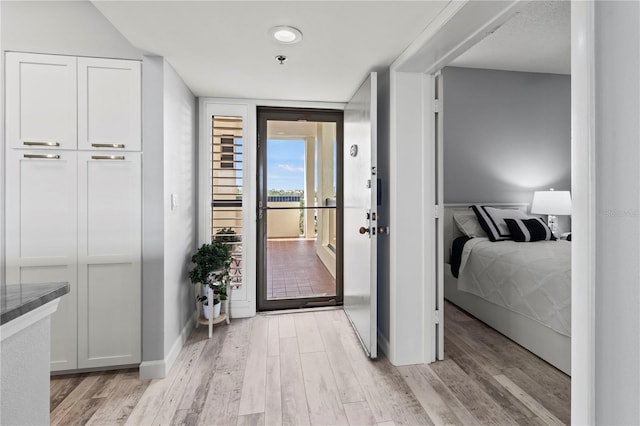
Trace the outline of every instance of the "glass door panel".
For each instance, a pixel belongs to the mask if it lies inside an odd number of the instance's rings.
[[[338,165],[335,155],[339,141],[338,126],[341,122],[341,113],[331,112],[331,121],[309,119],[304,121],[292,120],[297,111],[288,110],[284,117],[272,111],[265,118],[265,110],[259,116],[260,135],[267,135],[260,138],[259,157],[259,195],[258,288],[259,310],[277,309],[336,304],[341,303],[341,272],[338,231],[340,219],[338,212]]]

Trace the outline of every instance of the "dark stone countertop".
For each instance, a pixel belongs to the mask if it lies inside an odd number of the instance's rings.
[[[58,282],[54,283],[30,284],[10,284],[2,286],[0,308],[1,308],[0,325],[4,324],[21,316],[55,299],[60,297],[69,292],[69,284],[65,282]]]

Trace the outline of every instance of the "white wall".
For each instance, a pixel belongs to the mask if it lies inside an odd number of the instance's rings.
[[[617,424],[640,425],[640,250],[640,88],[640,2],[595,2],[595,63],[596,117],[595,124],[596,228],[595,357],[595,424]]]
[[[190,324],[195,310],[194,286],[188,278],[188,272],[191,268],[191,259],[196,247],[196,156],[196,98],[171,66],[165,60],[164,65],[164,225],[164,352],[169,368],[183,344],[181,334],[184,328]],[[171,203],[172,194],[175,201],[173,209]]]
[[[5,184],[4,186],[5,176],[4,172],[5,156],[4,149],[1,148],[5,145],[4,131],[4,114],[5,94],[4,85],[0,91],[0,138],[3,142],[0,148],[0,210],[4,218],[5,206]],[[0,291],[3,295],[6,287],[5,268],[5,225],[4,221],[0,220]],[[4,53],[2,49],[3,42],[2,27],[2,7],[0,3],[0,82],[4,82]]]
[[[434,207],[435,203],[435,186],[432,179],[435,173],[435,153],[432,146],[427,145],[434,128],[424,99],[433,99],[432,78],[419,73],[392,72],[390,78],[390,187],[390,212],[389,216],[390,234],[390,288],[389,349],[386,353],[393,365],[404,365],[435,361],[432,344],[435,340],[435,324],[433,316],[435,309],[435,233]]]
[[[142,60],[141,52],[129,43],[89,1],[1,1],[0,6],[2,10],[2,49],[6,50],[69,55]]]

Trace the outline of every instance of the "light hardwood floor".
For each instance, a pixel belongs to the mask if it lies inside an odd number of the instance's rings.
[[[570,378],[452,305],[447,304],[445,311],[445,342],[446,360],[428,365],[393,367],[385,357],[372,362],[365,357],[344,313],[340,310],[257,316],[251,319],[236,319],[229,325],[217,326],[211,340],[207,339],[205,327],[195,330],[180,354],[168,377],[162,380],[140,381],[135,370],[81,374],[53,377],[51,381],[51,424],[210,425],[322,425],[339,424],[362,425],[430,425],[434,424],[469,425],[533,425],[570,423]]]

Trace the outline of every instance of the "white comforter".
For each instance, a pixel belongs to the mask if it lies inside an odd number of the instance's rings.
[[[472,293],[500,306],[523,315],[548,326],[563,335],[570,336],[571,324],[571,278],[570,243],[565,241],[543,241],[528,243],[520,243],[512,241],[491,242],[485,238],[475,238],[468,241],[464,246],[458,281],[458,290]]]

